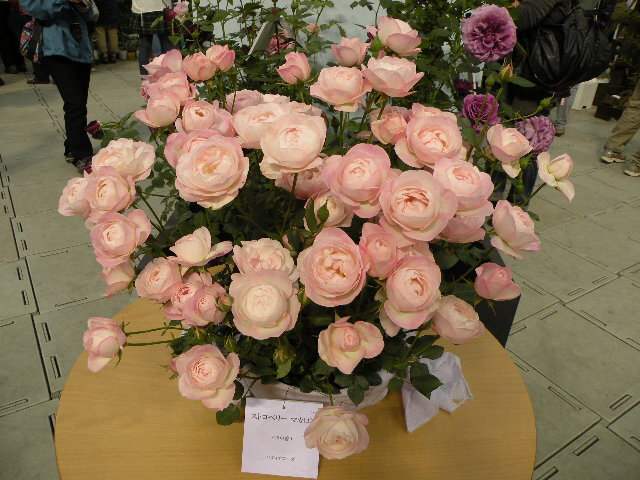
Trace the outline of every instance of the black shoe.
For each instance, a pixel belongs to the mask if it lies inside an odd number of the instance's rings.
[[[17,69],[16,65],[12,65],[6,68],[5,69],[5,73],[12,74],[17,74],[18,72],[18,67]]]
[[[80,159],[73,162],[73,164],[76,168],[79,173],[82,174],[86,171],[87,173],[91,173],[91,163],[92,157],[87,157]]]
[[[108,64],[109,62],[109,58],[107,54],[105,53],[100,55],[100,62],[103,64]]]
[[[26,65],[22,64],[17,66],[17,70],[20,72],[25,73],[27,72],[27,68]]]
[[[117,59],[117,53],[115,52],[111,52],[109,55],[109,63],[114,64],[116,63]]]
[[[4,81],[0,78],[0,86],[4,86],[5,85]]]
[[[66,151],[65,150],[64,155],[65,161],[69,163],[74,163],[74,158],[72,154],[70,152]]]
[[[49,84],[50,82],[50,80],[49,79],[43,80],[45,79],[39,79],[36,77],[35,77],[28,80],[27,79],[27,84],[33,85],[38,84]]]

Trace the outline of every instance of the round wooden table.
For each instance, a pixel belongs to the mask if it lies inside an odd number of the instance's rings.
[[[58,467],[62,480],[177,479],[199,480],[266,479],[271,477],[241,473],[243,423],[238,423],[225,427],[216,425],[214,412],[205,408],[201,402],[186,399],[179,394],[176,380],[169,380],[170,373],[162,368],[169,361],[169,349],[164,345],[126,348],[119,366],[113,361],[99,373],[93,374],[86,368],[87,353],[80,356],[69,376],[58,407],[55,441]],[[531,480],[534,462],[536,441],[534,416],[529,396],[518,371],[506,352],[489,333],[463,346],[445,345],[446,349],[461,357],[463,371],[475,398],[451,414],[442,411],[429,422],[412,433],[407,433],[404,422],[401,397],[398,392],[391,392],[383,402],[363,410],[369,419],[370,446],[366,451],[343,460],[320,460],[319,478],[332,480],[381,479],[408,480],[420,479],[475,480]],[[115,320],[129,323],[129,330],[143,330],[160,326],[164,318],[159,305],[147,300],[138,300],[118,314]],[[138,335],[137,342],[159,340],[158,332]]]

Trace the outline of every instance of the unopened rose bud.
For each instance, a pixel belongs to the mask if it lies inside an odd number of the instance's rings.
[[[494,74],[493,74],[489,76],[485,81],[486,86],[490,88],[495,84],[495,79],[496,81]]]
[[[502,81],[506,83],[510,82],[513,78],[514,76],[514,72],[512,64],[508,64],[504,66],[500,72],[500,77]]]
[[[164,8],[163,10],[164,18],[164,22],[166,23],[170,23],[175,19],[177,15],[175,11],[173,9],[169,8]]]
[[[544,110],[549,108],[553,97],[547,97],[549,98],[545,98],[540,102],[539,106],[541,110]]]
[[[233,299],[227,294],[225,294],[218,299],[217,305],[217,309],[225,313],[230,311],[233,303]]]

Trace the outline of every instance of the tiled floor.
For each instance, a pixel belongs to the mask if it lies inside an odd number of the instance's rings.
[[[537,419],[538,451],[534,480],[632,480],[640,477],[640,319],[637,310],[640,293],[640,179],[624,176],[620,165],[603,165],[597,160],[601,145],[615,123],[594,119],[592,111],[573,112],[567,134],[555,141],[554,152],[569,151],[576,164],[573,176],[577,198],[570,204],[557,192],[545,189],[530,208],[543,219],[538,226],[544,251],[527,255],[523,261],[508,261],[524,293],[507,347],[529,388]],[[57,478],[52,436],[57,401],[66,377],[81,349],[81,338],[88,316],[111,316],[132,300],[127,295],[101,299],[103,287],[82,221],[77,218],[63,218],[56,213],[58,197],[67,179],[76,174],[74,168],[62,160],[62,105],[54,85],[27,86],[24,76],[2,75],[7,84],[0,89],[0,289],[0,386],[0,480],[45,480]],[[88,119],[111,120],[140,106],[135,62],[125,62],[98,68],[92,77]],[[640,146],[639,138],[628,149]]]

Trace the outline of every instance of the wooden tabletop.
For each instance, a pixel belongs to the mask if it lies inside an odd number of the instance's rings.
[[[241,473],[243,423],[237,423],[227,427],[217,426],[214,412],[205,408],[201,402],[185,399],[179,394],[176,380],[169,380],[169,373],[160,366],[169,363],[169,349],[164,345],[125,348],[122,361],[116,366],[114,361],[95,375],[86,368],[86,352],[80,356],[69,376],[58,407],[55,441],[58,466],[62,480],[216,480],[286,478]],[[531,480],[534,462],[536,441],[534,416],[529,396],[518,371],[506,352],[489,333],[462,346],[445,345],[446,349],[461,357],[462,369],[475,398],[451,414],[442,411],[429,422],[412,433],[407,433],[404,422],[401,397],[398,392],[391,392],[383,402],[363,410],[369,419],[370,446],[366,451],[343,460],[320,460],[319,479],[335,480],[380,479],[408,480],[419,479],[476,480]],[[147,300],[138,300],[121,312],[115,319],[129,323],[128,330],[143,330],[160,326],[164,318],[159,305]],[[152,341],[160,336],[156,332],[136,336],[136,342]]]

